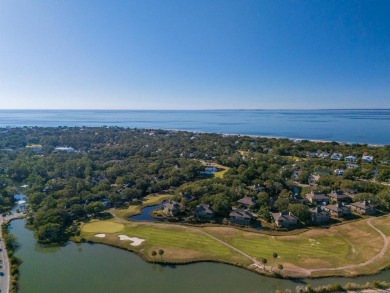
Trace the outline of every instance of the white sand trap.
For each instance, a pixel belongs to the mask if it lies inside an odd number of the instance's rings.
[[[125,235],[118,235],[120,239],[120,240],[124,241],[122,240],[128,240],[133,242],[131,243],[129,244],[133,246],[138,246],[144,242],[145,240],[146,239],[142,239],[135,237],[129,237]]]
[[[103,234],[97,234],[93,236],[100,238],[103,238],[107,235]]]

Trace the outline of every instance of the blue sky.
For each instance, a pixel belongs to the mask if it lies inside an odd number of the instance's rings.
[[[7,109],[238,109],[390,108],[390,1],[330,1],[277,1],[273,0],[239,1],[184,0],[172,1],[91,1],[68,0],[64,1],[2,0],[0,4],[0,108]]]

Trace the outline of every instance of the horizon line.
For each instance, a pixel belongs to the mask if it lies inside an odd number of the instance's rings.
[[[336,110],[390,110],[390,108],[215,108],[199,109],[201,108],[193,109],[146,109],[142,108],[136,109],[126,108],[128,109],[110,108],[105,109],[101,108],[80,108],[76,109],[64,108],[8,108],[4,109],[0,108],[0,111],[277,111],[275,110],[284,111],[288,110],[293,111],[299,110],[302,111],[313,111]]]

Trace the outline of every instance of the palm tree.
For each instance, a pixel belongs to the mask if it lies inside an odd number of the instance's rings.
[[[278,254],[274,252],[273,255],[273,263],[271,267],[271,272],[273,269],[273,268],[276,258],[278,258]]]
[[[278,264],[279,273],[280,275],[281,270],[284,268],[282,264]]]
[[[164,253],[164,250],[160,249],[158,252],[158,253],[160,256],[160,257],[162,261],[162,257]]]
[[[152,256],[153,256],[155,262],[155,257],[157,254],[157,252],[153,250],[152,252]]]
[[[265,270],[265,264],[267,263],[267,259],[266,258],[262,258],[261,263],[262,261],[263,266],[263,270]]]

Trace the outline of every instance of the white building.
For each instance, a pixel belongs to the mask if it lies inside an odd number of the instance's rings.
[[[75,152],[75,149],[71,147],[56,147],[55,150],[56,152],[60,152],[71,153]]]

